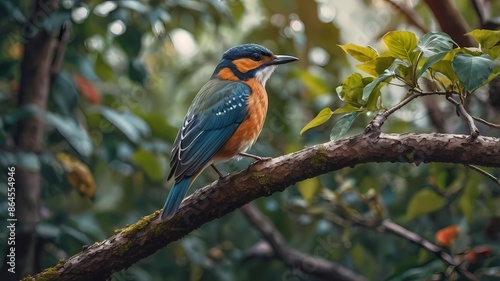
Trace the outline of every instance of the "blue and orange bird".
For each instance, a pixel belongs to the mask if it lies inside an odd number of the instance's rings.
[[[186,192],[196,178],[206,167],[211,166],[222,178],[222,175],[213,164],[220,161],[227,161],[235,157],[243,156],[261,160],[258,156],[244,153],[251,147],[258,137],[262,129],[267,111],[268,101],[265,84],[277,65],[288,63],[299,60],[293,56],[275,55],[265,47],[254,44],[243,44],[229,49],[224,54],[210,79],[200,90],[190,106],[175,140],[170,161],[171,169],[168,179],[174,177],[175,183],[167,198],[161,214],[161,220],[170,219],[176,212]]]

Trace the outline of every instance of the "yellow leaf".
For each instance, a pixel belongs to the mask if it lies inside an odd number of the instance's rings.
[[[393,56],[402,60],[406,60],[410,62],[410,63],[414,63],[415,58],[418,54],[414,51],[417,46],[417,42],[418,40],[414,33],[407,31],[392,31],[383,36],[383,41],[387,46],[390,52]]]
[[[320,184],[317,178],[311,178],[297,183],[298,192],[299,191],[302,197],[306,202],[310,203],[314,197],[318,192],[320,187]]]
[[[406,215],[408,219],[413,219],[422,215],[428,214],[436,211],[442,208],[446,203],[444,199],[434,192],[428,189],[422,189],[413,196],[409,203],[407,210]]]
[[[300,132],[300,136],[301,135],[306,131],[310,129],[318,126],[324,123],[329,120],[333,113],[329,108],[325,108],[319,112],[318,115],[305,126],[304,126]]]
[[[17,42],[13,44],[8,48],[7,53],[11,58],[15,59],[19,59],[22,57],[24,50],[24,45],[18,42]]]
[[[500,30],[491,30],[477,29],[467,33],[467,34],[471,36],[480,44],[482,49],[486,49],[494,47],[500,40]]]
[[[353,44],[347,44],[345,45],[337,45],[344,50],[344,51],[355,59],[361,62],[366,62],[371,60],[377,57],[379,55],[378,54],[374,49],[370,47],[366,47]]]
[[[372,60],[364,62],[364,63],[356,65],[357,68],[364,72],[368,74],[376,77],[384,73],[384,71],[390,67],[394,61],[396,59],[393,57],[377,57]]]
[[[62,166],[67,175],[68,182],[81,194],[91,199],[94,199],[96,186],[93,176],[90,171],[87,165],[81,162],[77,159],[68,154],[60,152],[56,156],[57,159]]]

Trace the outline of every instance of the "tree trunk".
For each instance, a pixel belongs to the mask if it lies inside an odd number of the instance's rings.
[[[42,151],[44,124],[44,116],[50,87],[51,75],[51,67],[54,50],[54,40],[43,28],[44,23],[58,7],[58,0],[36,0],[34,12],[22,30],[22,38],[24,45],[24,53],[21,65],[21,75],[17,100],[18,108],[29,105],[36,107],[40,113],[21,120],[17,125],[15,136],[16,153],[35,156]],[[41,177],[40,171],[31,169],[27,167],[17,165],[15,172],[15,204],[16,232],[14,250],[15,248],[15,274],[7,271],[9,265],[3,263],[1,280],[18,280],[23,276],[34,273],[34,266],[36,235],[35,228],[40,219],[39,213],[40,201]]]

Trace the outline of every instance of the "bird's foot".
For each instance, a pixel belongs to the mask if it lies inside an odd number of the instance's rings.
[[[225,177],[220,171],[214,164],[212,164],[210,165],[219,176],[219,179],[221,179]]]

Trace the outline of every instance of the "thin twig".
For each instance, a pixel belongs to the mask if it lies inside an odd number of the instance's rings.
[[[427,92],[421,91],[413,88],[408,91],[412,94],[391,108],[383,112],[376,115],[373,119],[367,126],[365,129],[365,134],[372,133],[379,135],[381,131],[380,132],[381,127],[390,115],[403,107],[416,98],[423,96],[434,95],[444,95],[448,96],[454,94],[459,94],[455,92],[440,91],[436,92]]]
[[[403,13],[410,23],[419,29],[420,29],[423,34],[428,33],[428,30],[424,22],[421,18],[415,11],[415,10],[401,3],[397,2],[393,0],[386,0],[386,3],[387,2]]]
[[[447,263],[453,267],[456,271],[469,280],[479,280],[476,276],[462,266],[462,264],[454,259],[451,255],[446,252],[440,247],[436,245],[425,239],[419,235],[411,231],[406,229],[399,225],[394,223],[391,220],[387,219],[381,223],[381,225],[385,231],[392,233],[416,244],[435,254],[439,258]]]
[[[471,30],[467,22],[453,0],[424,0],[424,1],[434,15],[440,26],[442,31],[450,35],[453,40],[460,46],[462,47],[477,46],[476,42],[473,40],[471,36],[463,36]]]
[[[450,96],[446,96],[446,99],[451,102],[450,103],[454,104],[456,108],[458,113],[463,117],[464,117],[469,128],[470,133],[472,140],[476,139],[478,137],[480,133],[474,122],[474,120],[471,116],[465,109],[462,103],[459,102],[454,99]]]
[[[500,125],[499,124],[495,124],[487,121],[481,118],[472,116],[473,119],[484,124],[494,128],[500,129]]]
[[[466,166],[487,177],[493,181],[499,186],[500,186],[500,182],[498,178],[489,173],[482,169],[476,166],[472,165],[466,165]]]
[[[59,73],[60,71],[61,66],[64,60],[64,58],[66,51],[67,43],[69,39],[70,31],[69,33],[70,23],[66,22],[61,25],[60,32],[58,38],[55,54],[55,57],[51,67],[51,73],[52,77],[53,77]]]
[[[295,270],[299,269],[302,274],[307,274],[323,280],[332,280],[332,276],[335,276],[335,280],[344,281],[367,281],[367,278],[352,271],[336,263],[329,261],[317,256],[312,256],[294,249],[287,246],[285,240],[279,231],[275,229],[273,225],[265,218],[261,214],[256,207],[251,204],[247,204],[240,209],[245,216],[252,224],[255,228],[259,230],[266,241],[270,244],[276,255],[280,259],[289,267]],[[326,253],[332,249],[324,249]]]
[[[489,5],[488,1],[480,0],[471,0],[472,5],[478,17],[480,24],[481,27],[488,21],[490,17],[489,12]]]
[[[373,133],[377,135],[378,136],[379,135],[381,131],[381,127],[390,115],[401,108],[407,104],[411,101],[419,96],[418,94],[413,94],[408,97],[397,104],[391,108],[387,110],[382,113],[377,114],[367,126],[365,129],[364,133],[366,134]]]

